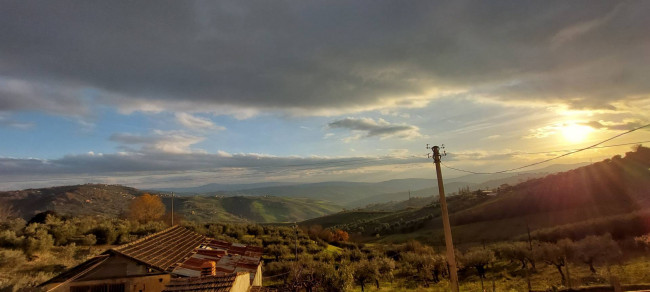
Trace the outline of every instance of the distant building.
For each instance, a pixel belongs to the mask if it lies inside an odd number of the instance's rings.
[[[175,226],[136,241],[108,250],[100,255],[84,262],[43,283],[39,287],[48,292],[117,292],[204,291],[222,291],[243,292],[250,291],[252,287],[261,287],[253,289],[259,292],[262,285],[261,257],[263,252],[262,248],[216,240],[196,233],[180,226]]]

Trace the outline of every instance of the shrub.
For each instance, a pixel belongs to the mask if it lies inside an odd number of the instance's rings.
[[[0,251],[0,266],[11,266],[15,267],[22,266],[26,261],[26,259],[24,253],[18,250],[4,250]]]
[[[38,229],[35,233],[30,235],[24,240],[23,245],[23,249],[26,255],[31,257],[38,252],[43,252],[49,250],[54,244],[54,240],[50,234],[44,229]]]
[[[10,248],[18,248],[22,247],[24,239],[21,235],[19,238],[13,230],[3,230],[5,231],[0,231],[0,245],[1,247]]]

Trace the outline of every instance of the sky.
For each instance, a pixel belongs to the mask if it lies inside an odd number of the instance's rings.
[[[84,183],[113,183],[145,188],[193,186],[214,183],[353,181],[375,181],[415,177],[435,177],[426,145],[445,145],[446,165],[478,172],[500,171],[564,154],[555,151],[582,148],[650,122],[650,1],[109,1],[6,1],[0,2],[0,190]],[[631,145],[589,150],[553,161],[564,164],[600,160],[630,151]],[[647,128],[624,135],[603,145],[631,144],[650,140]],[[463,172],[443,168],[445,177],[461,176]]]

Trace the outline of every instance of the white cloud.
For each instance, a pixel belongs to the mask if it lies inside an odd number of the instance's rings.
[[[191,146],[204,140],[204,137],[202,137],[191,135],[181,131],[169,131],[155,130],[150,134],[144,135],[140,134],[120,133],[113,134],[110,138],[110,140],[126,145],[141,145],[141,151],[148,152],[181,153],[186,153],[201,152],[204,150],[198,149],[191,149]]]
[[[180,112],[175,114],[176,120],[181,124],[186,127],[191,129],[195,129],[199,130],[208,129],[225,130],[225,128],[221,126],[218,126],[213,122],[209,119],[195,116],[184,112]]]

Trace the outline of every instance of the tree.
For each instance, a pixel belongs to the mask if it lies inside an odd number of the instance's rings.
[[[557,270],[561,277],[562,283],[566,285],[566,278],[564,273],[562,269],[567,263],[567,258],[571,258],[573,255],[574,247],[574,243],[569,239],[562,239],[555,244],[546,242],[541,244],[537,247],[539,251],[538,255],[540,259],[549,265],[555,266]]]
[[[442,255],[435,253],[431,247],[425,246],[417,247],[418,252],[405,252],[401,254],[401,258],[400,265],[401,263],[400,273],[405,276],[414,276],[423,281],[424,286],[428,286],[430,281],[436,283],[440,281],[440,277],[446,271],[447,267],[446,259]]]
[[[521,264],[521,268],[524,270],[529,262],[533,271],[535,270],[535,259],[534,250],[530,249],[529,243],[518,241],[520,242],[505,243],[501,243],[497,245],[493,248],[496,254],[499,258],[513,262],[517,261]]]
[[[289,254],[291,252],[287,246],[283,245],[278,245],[274,244],[272,245],[268,245],[267,248],[267,253],[273,256],[275,256],[277,262],[280,260],[280,257],[284,257]]]
[[[141,196],[134,199],[131,203],[129,207],[129,218],[142,223],[156,220],[160,218],[164,215],[165,211],[165,207],[160,198],[149,194],[145,194]]]
[[[349,234],[343,230],[337,229],[335,230],[334,231],[332,237],[333,241],[347,241],[349,238]]]
[[[354,270],[353,275],[354,280],[357,284],[361,286],[362,292],[365,291],[365,284],[374,281],[377,283],[377,288],[379,288],[378,281],[380,276],[381,276],[379,272],[379,268],[376,262],[364,259],[352,265]]]
[[[471,267],[475,268],[480,279],[481,283],[481,289],[484,290],[484,285],[483,280],[484,280],[488,265],[495,261],[493,250],[481,248],[472,248],[464,253],[460,253],[458,257],[461,265],[465,267]]]
[[[326,279],[329,265],[314,261],[311,255],[301,255],[298,261],[294,262],[291,266],[287,280],[286,290],[293,291],[302,291],[311,292],[315,288],[320,287]]]
[[[325,278],[322,284],[322,287],[325,291],[330,292],[346,291],[351,288],[354,280],[353,275],[353,270],[351,265],[346,264],[342,264],[335,268],[335,266],[331,264],[324,264]]]
[[[612,238],[610,234],[606,234],[602,236],[593,236],[595,235],[588,236],[579,241],[575,242],[576,250],[575,259],[589,265],[590,271],[595,274],[596,272],[594,265],[598,263],[608,263],[620,257],[621,251],[617,243]]]
[[[38,223],[34,223],[29,225],[25,228],[25,239],[23,242],[23,250],[26,255],[31,258],[33,257],[35,253],[40,252],[48,251],[54,244],[54,240],[51,235],[47,232],[47,228],[45,225]]]
[[[384,279],[388,279],[392,283],[394,277],[393,273],[395,269],[395,262],[393,259],[383,256],[381,256],[374,259],[374,260],[377,264],[379,273]],[[379,283],[377,280],[376,285],[379,290]]]

